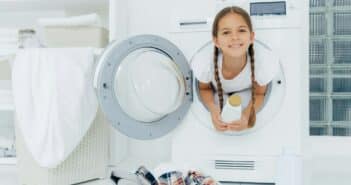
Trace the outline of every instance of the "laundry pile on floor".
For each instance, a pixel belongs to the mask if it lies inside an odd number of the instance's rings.
[[[179,171],[175,170],[166,172],[161,175],[160,175],[157,180],[152,173],[146,168],[142,166],[138,168],[138,169],[135,173],[137,179],[136,183],[140,185],[220,185],[220,183],[218,182],[210,176],[208,176],[199,171],[195,170],[189,170],[185,176],[181,171]],[[112,172],[111,177],[111,179],[116,183],[114,184],[118,184],[119,180],[123,179],[124,177],[117,175]]]

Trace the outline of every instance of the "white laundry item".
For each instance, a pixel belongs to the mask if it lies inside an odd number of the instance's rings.
[[[28,149],[40,166],[52,168],[63,162],[79,143],[89,128],[96,114],[98,104],[93,87],[93,70],[94,56],[92,48],[68,48],[64,49],[34,48],[19,50],[13,64],[12,77],[12,82],[15,108],[18,121],[19,129],[22,134]]]
[[[100,26],[101,24],[101,20],[98,14],[94,13],[90,14],[71,17],[59,18],[40,18],[38,21],[39,25],[40,25],[44,27],[52,27],[61,26],[65,27],[65,26],[69,27],[74,26]]]

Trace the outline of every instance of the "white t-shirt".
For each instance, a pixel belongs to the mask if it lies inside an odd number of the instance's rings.
[[[279,58],[270,50],[260,45],[255,44],[254,48],[255,54],[255,79],[258,84],[262,86],[267,84],[273,80],[278,71],[279,67]],[[219,75],[222,85],[223,91],[226,93],[236,92],[244,90],[249,88],[252,86],[251,77],[251,70],[250,57],[247,57],[247,61],[245,66],[241,72],[236,76],[232,79],[224,79],[222,73],[222,56],[223,55],[219,54],[218,59]],[[211,52],[203,53],[197,56],[192,60],[191,66],[194,75],[200,82],[207,83],[211,82],[216,88],[216,83],[214,75],[213,52],[213,48]]]

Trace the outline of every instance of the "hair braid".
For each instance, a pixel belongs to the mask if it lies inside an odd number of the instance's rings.
[[[256,119],[256,114],[254,106],[255,104],[256,99],[255,94],[256,87],[255,72],[255,64],[254,51],[253,44],[251,44],[248,49],[248,52],[250,56],[251,72],[252,89],[251,96],[252,94],[251,98],[252,106],[251,104],[250,114],[249,118],[248,123],[249,128],[253,127],[255,123]]]
[[[214,75],[217,87],[217,89],[219,100],[220,111],[222,111],[223,107],[223,91],[221,82],[219,76],[218,58],[219,52],[219,50],[215,45],[214,50],[214,56],[213,60],[214,64]]]

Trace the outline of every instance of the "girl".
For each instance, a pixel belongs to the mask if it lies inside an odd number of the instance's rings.
[[[268,66],[263,65],[263,59],[259,58],[258,63],[260,68],[256,70],[256,59],[253,45],[255,35],[252,28],[252,24],[249,16],[247,12],[241,8],[237,7],[227,7],[220,11],[215,18],[212,29],[212,34],[214,46],[214,50],[213,63],[206,63],[206,61],[201,61],[201,67],[194,67],[193,71],[199,82],[200,97],[207,107],[211,114],[213,124],[217,131],[225,131],[227,130],[238,131],[253,127],[256,119],[256,111],[262,106],[266,90],[267,84],[271,81],[274,76],[274,67],[270,66],[271,69],[265,70]],[[237,92],[252,87],[251,99],[248,105],[242,112],[241,119],[230,123],[224,123],[221,119],[221,111],[223,107],[223,99],[224,93],[228,93]],[[218,93],[219,105],[215,105],[213,89],[212,86],[216,88]]]

